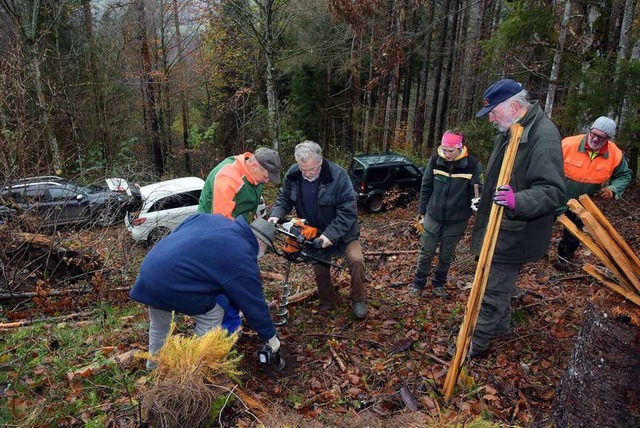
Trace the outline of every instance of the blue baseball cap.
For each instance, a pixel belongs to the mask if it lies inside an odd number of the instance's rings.
[[[511,79],[503,79],[493,83],[483,94],[483,103],[484,107],[476,114],[476,118],[480,118],[488,113],[501,103],[522,91],[523,89],[521,84]]]

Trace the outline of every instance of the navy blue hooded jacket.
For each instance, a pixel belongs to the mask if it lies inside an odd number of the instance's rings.
[[[223,294],[243,312],[250,327],[257,332],[261,340],[267,341],[277,333],[262,291],[257,257],[259,250],[258,241],[250,227],[242,217],[232,220],[220,215],[200,213],[188,217],[170,234],[161,240],[151,249],[142,262],[139,275],[130,293],[132,299],[155,308],[191,315],[203,314],[216,306],[216,296]]]

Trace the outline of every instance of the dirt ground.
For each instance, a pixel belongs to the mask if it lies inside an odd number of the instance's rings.
[[[268,426],[426,426],[443,426],[448,421],[467,421],[479,416],[507,426],[547,426],[557,385],[571,357],[587,299],[604,286],[577,267],[571,272],[559,272],[552,263],[562,226],[556,224],[548,257],[524,266],[518,281],[521,295],[513,299],[512,333],[493,342],[487,357],[464,364],[455,394],[449,403],[443,400],[442,391],[450,358],[446,352],[456,340],[475,273],[476,263],[469,250],[471,224],[460,244],[449,276],[447,300],[432,297],[429,283],[423,297],[409,296],[408,289],[416,264],[419,235],[415,227],[416,207],[415,203],[374,215],[361,213],[361,241],[366,260],[369,315],[365,321],[357,321],[352,315],[349,297],[349,276],[347,270],[331,270],[341,298],[335,312],[323,313],[314,299],[290,305],[287,325],[278,328],[286,365],[282,371],[259,364],[256,352],[261,343],[246,326],[237,347],[243,355],[241,389],[270,410],[262,421]],[[125,285],[134,282],[139,264],[147,250],[132,243],[120,225],[97,232],[73,232],[75,239],[95,248],[105,257],[104,281],[109,289],[109,270],[114,270]],[[633,187],[621,201],[596,201],[606,216],[637,254],[640,244],[638,189]],[[289,280],[292,295],[315,288],[309,264],[292,264]],[[226,410],[225,420],[240,426],[250,426],[255,423],[239,402]],[[261,260],[261,271],[285,274],[286,261],[273,253]],[[282,287],[282,280],[265,280],[267,301],[277,303]],[[51,312],[72,311],[92,304],[89,297],[75,300],[70,307],[48,306]],[[36,307],[9,314],[15,319],[38,316]],[[578,261],[597,262],[587,249],[580,247]],[[127,339],[130,344],[146,343],[144,337]]]

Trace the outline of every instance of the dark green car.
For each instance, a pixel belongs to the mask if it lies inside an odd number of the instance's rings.
[[[423,170],[414,165],[408,158],[399,154],[389,152],[385,153],[360,155],[353,158],[348,169],[349,175],[358,196],[358,201],[371,212],[376,213],[382,211],[385,207],[385,194],[394,187],[398,189],[403,203],[416,198],[419,194],[423,174]]]

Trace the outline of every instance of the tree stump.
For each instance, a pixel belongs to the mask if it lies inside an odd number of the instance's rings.
[[[582,326],[576,342],[574,355],[560,382],[552,410],[552,418],[556,427],[597,427],[601,428],[614,427],[640,427],[640,308],[628,302],[624,302],[616,295],[603,288],[593,297],[585,310]]]

